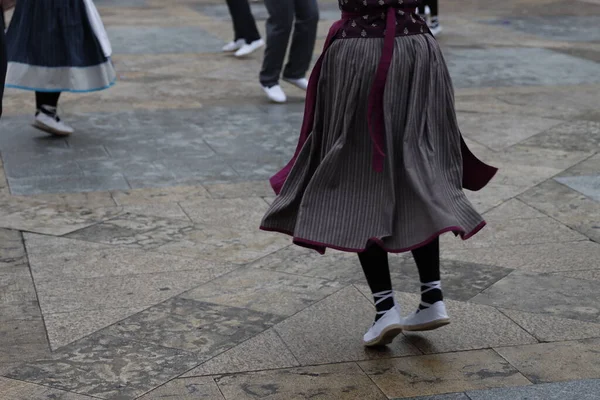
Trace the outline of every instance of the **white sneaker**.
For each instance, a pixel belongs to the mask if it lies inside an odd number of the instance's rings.
[[[264,39],[260,39],[244,45],[236,51],[235,56],[237,57],[241,57],[249,55],[265,45]]]
[[[427,331],[437,329],[449,324],[450,320],[446,310],[445,303],[442,301],[438,301],[433,304],[429,304],[422,301],[421,305],[426,308],[418,310],[406,317],[402,319],[401,324],[404,331]],[[422,284],[428,287],[422,294],[435,289],[441,290],[441,285],[440,281],[433,282]]]
[[[307,90],[309,82],[308,79],[304,78],[298,79],[293,79],[283,78],[283,80],[305,91]]]
[[[380,319],[375,322],[363,337],[363,345],[369,347],[387,345],[393,341],[395,337],[399,335],[402,331],[400,309],[395,303],[394,307],[389,310],[382,312],[377,312],[378,315],[384,314]],[[384,291],[386,292],[373,293],[374,297],[380,298],[376,301],[376,305],[389,298],[393,298],[393,291]]]
[[[263,86],[264,91],[272,102],[280,103],[284,103],[288,100],[280,85],[276,85],[269,88]]]
[[[238,50],[243,47],[246,43],[244,39],[238,39],[237,41],[233,41],[226,44],[222,49],[223,52],[233,52]]]
[[[38,111],[34,121],[33,126],[38,129],[51,134],[59,136],[67,136],[73,133],[74,129],[63,122],[60,119],[56,114],[56,108],[52,107],[44,106],[43,107],[49,114],[44,111]]]

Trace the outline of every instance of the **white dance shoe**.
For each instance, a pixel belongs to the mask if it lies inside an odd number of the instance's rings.
[[[363,337],[363,344],[367,347],[382,346],[390,343],[402,332],[401,317],[399,307],[394,301],[395,306],[386,311],[377,312],[377,315],[382,315],[371,327]],[[393,291],[385,291],[383,292],[375,293],[372,295],[378,299],[375,304],[376,305],[389,298],[393,298]]]
[[[306,91],[308,87],[309,82],[307,78],[293,79],[283,78],[283,80],[293,85],[302,90]]]
[[[238,39],[238,40],[227,43],[222,49],[223,52],[234,52],[238,50],[243,47],[246,43],[247,42],[243,39]]]
[[[43,106],[48,113],[41,111],[38,112],[33,123],[33,127],[56,136],[66,136],[71,135],[74,131],[74,129],[63,122],[59,118],[56,113],[56,108],[47,106]]]
[[[442,301],[435,302],[434,304],[429,304],[422,301],[421,305],[424,309],[419,309],[413,313],[406,317],[402,317],[400,325],[404,331],[425,331],[434,330],[449,324],[450,320],[446,310],[445,303]],[[437,289],[441,290],[441,285],[439,281],[423,284],[423,285],[428,287],[421,294]]]
[[[276,85],[271,87],[267,87],[263,86],[263,89],[267,96],[272,102],[279,103],[284,103],[287,101],[287,97],[284,92],[280,85]]]
[[[266,45],[263,39],[259,39],[257,40],[252,42],[248,44],[245,44],[236,51],[235,54],[236,57],[243,57],[251,54]]]

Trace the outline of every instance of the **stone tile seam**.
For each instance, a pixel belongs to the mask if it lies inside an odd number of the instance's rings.
[[[527,244],[533,246],[546,245],[555,244],[574,243],[578,243],[590,241],[594,241],[588,237],[584,234],[561,222],[557,220],[554,221],[558,223],[569,229],[584,238],[576,240],[560,241],[543,241]],[[478,246],[461,249],[455,249],[451,251],[476,250],[480,250],[492,248],[500,248],[511,247],[509,246],[502,246],[502,247],[491,244],[491,245]],[[519,246],[527,246],[524,244],[519,244]],[[545,219],[542,217],[540,218],[532,218],[535,219]]]
[[[238,347],[262,334],[271,329],[272,329],[288,350],[298,364],[295,368],[302,367],[301,363],[299,362],[297,358],[289,348],[286,342],[281,337],[278,332],[274,329],[276,325],[291,317],[287,317],[282,319],[279,323],[267,328],[230,348],[220,352],[185,371],[166,382],[152,389],[145,393],[146,394],[172,381],[179,379],[197,378],[204,377],[209,377],[209,378],[222,376],[265,371],[288,369],[291,367],[274,368],[249,371],[244,371],[235,373],[207,375],[196,375],[185,377],[182,376],[212,360]],[[131,340],[138,343],[145,344],[146,342],[133,339],[125,339],[127,340]],[[175,350],[179,350],[191,354],[196,354],[196,353],[185,350],[174,348]],[[221,306],[223,305],[208,302],[200,302],[203,303]],[[145,311],[162,303],[162,302],[149,307],[141,312]],[[140,313],[137,313],[122,320],[130,318]],[[198,301],[191,299],[185,299],[192,301],[201,303]],[[114,324],[101,329],[106,329],[116,324]],[[114,335],[106,334],[108,336],[115,337]],[[171,300],[172,299],[165,300],[164,302]],[[178,297],[182,294],[175,296]],[[94,335],[91,334],[87,336]],[[302,310],[297,312],[304,311]],[[215,380],[215,384],[217,384]]]
[[[108,223],[118,218],[128,215],[147,217],[153,217],[148,215],[137,213],[127,212],[124,208],[128,206],[119,206],[115,208],[121,208],[118,214],[105,219],[103,219],[87,226],[83,227],[62,235],[49,235],[68,239],[75,240],[79,240],[84,242],[93,243],[109,246],[113,246],[104,242],[100,242],[88,240],[77,238],[70,238],[65,236],[78,233],[82,231],[98,225]],[[139,231],[140,234],[146,234],[154,231],[161,228],[157,226],[143,231]],[[155,217],[162,220],[177,221],[181,222],[181,220],[174,219],[161,217]],[[149,251],[156,249],[157,248],[151,248],[149,249],[143,249]],[[186,228],[192,226],[191,224],[181,228]],[[120,245],[114,246],[119,247]],[[127,248],[132,248],[130,247],[124,247]],[[160,247],[161,245],[157,245]]]
[[[266,368],[246,371],[227,373],[213,374],[192,376],[184,378],[180,376],[173,379],[183,379],[208,377],[206,378],[214,377],[218,378],[218,377],[238,375],[246,375],[260,372],[283,371],[293,369],[298,369],[318,367],[333,365],[359,364],[369,362],[375,362],[383,360],[398,360],[408,358],[432,357],[437,355],[469,353],[486,351],[495,355],[499,355],[494,348],[477,348],[479,349],[474,349],[455,351],[426,354],[397,356],[394,356],[381,359],[373,359],[355,360],[332,362],[307,364],[294,367],[288,367]],[[521,372],[511,364],[506,362],[519,373],[521,374]],[[521,345],[517,345],[515,346],[501,346],[504,347],[517,347]],[[499,357],[505,361],[504,357]]]
[[[583,193],[576,190],[575,190],[559,180],[559,179],[556,178],[566,178],[564,177],[559,175],[567,171],[569,169],[567,169],[558,174],[555,175],[550,178],[549,179],[557,183],[571,191],[577,194],[586,198],[586,199],[595,203],[597,202],[596,200]],[[584,160],[582,162],[586,161],[590,158],[594,157],[597,154],[595,154]],[[583,177],[594,176],[596,175],[581,175],[582,178]]]
[[[146,252],[150,252],[170,256],[174,256],[174,254],[160,249],[165,245],[163,243],[157,247],[149,249],[143,249]],[[176,254],[177,257],[185,258],[197,260],[203,260],[196,255],[184,255]],[[253,261],[246,263],[237,263],[233,262],[230,264],[235,266],[241,268],[248,266],[248,264],[255,262]],[[141,251],[142,249],[138,248],[134,248]],[[96,242],[89,242],[92,243],[98,243]],[[99,244],[104,244],[103,242]],[[267,254],[271,255],[272,253]]]
[[[304,369],[308,368],[332,366],[355,364],[360,368],[359,362],[377,361],[379,360],[356,360],[354,361],[344,361],[315,364],[300,365],[292,367],[287,367],[265,368],[260,369],[236,372],[193,376],[185,377],[179,377],[172,379],[174,380],[194,378],[215,378],[217,379],[223,377],[239,375],[248,375],[258,373],[284,371],[296,369]],[[414,356],[404,356],[400,357],[391,357],[384,360],[396,359],[408,357],[416,357]],[[361,367],[361,372],[364,372]]]
[[[576,343],[580,343],[588,341],[597,341],[600,337],[592,337],[594,338],[577,339],[573,339],[560,341],[550,342],[544,342],[527,344],[517,345],[507,345],[495,346],[491,348],[493,350],[507,348],[527,346],[547,345],[550,344],[563,344]],[[582,380],[592,379],[594,378],[586,378]],[[545,382],[548,383],[554,383],[552,382]],[[561,380],[556,382],[562,382]],[[579,379],[574,379],[577,380]]]
[[[21,242],[25,255],[25,260],[27,264],[30,279],[34,289],[37,305],[37,309],[41,318],[42,323],[44,327],[45,345],[46,349],[49,353],[53,353],[50,344],[50,338],[47,327],[43,311],[42,310],[36,282],[34,275],[31,268],[31,265],[25,239],[23,233],[19,230],[19,235]]]
[[[382,395],[384,399],[389,399],[389,396],[387,396],[381,387],[374,381],[373,377],[366,372],[361,366],[359,362],[354,362],[354,363],[359,369],[369,380],[377,389]]]
[[[550,274],[555,275],[560,275],[564,273],[573,272],[594,272],[599,270],[597,269],[593,269],[586,268],[588,269],[579,269],[567,270],[553,271],[549,272]],[[570,278],[573,279],[580,279],[578,278]],[[594,242],[590,240],[593,243],[597,243],[595,242]],[[544,272],[539,272],[542,273]]]
[[[571,242],[577,242],[590,241],[596,243],[600,243],[591,238],[569,225],[560,220],[556,217],[550,215],[543,210],[539,208],[523,199],[519,198],[523,202],[537,211],[542,213],[556,222],[566,227],[572,231],[577,233],[587,238],[587,240],[568,241]],[[562,186],[571,192],[584,197],[589,201],[595,203],[595,201],[584,195],[578,192],[558,181],[554,179],[558,174],[536,185],[516,196],[522,196],[524,193],[537,188],[549,181],[554,182]],[[568,243],[567,241],[562,243]],[[552,243],[557,243],[555,242],[549,242]],[[542,244],[547,244],[545,243],[539,243]]]
[[[102,399],[102,398],[94,396],[87,394],[83,394],[79,393],[69,390],[61,389],[45,384],[34,382],[24,380],[12,377],[8,377],[3,375],[1,376],[6,379],[24,383],[30,385],[32,385],[50,389],[57,390],[67,393],[76,394],[74,395],[83,396],[92,399]],[[38,400],[36,399],[30,399],[33,400]],[[6,400],[10,400],[12,399],[8,399]]]
[[[313,303],[288,316],[283,317],[281,321],[242,342],[230,349],[228,349],[204,361],[201,365],[205,363],[246,342],[265,332],[270,329],[272,329],[282,341],[290,353],[298,363],[298,367],[305,367],[298,359],[296,354],[290,349],[285,340],[284,341],[277,330],[277,326],[285,322],[285,321],[294,317],[298,314],[320,303],[353,285],[350,284],[343,287],[320,300]],[[284,367],[280,368],[266,369],[256,370],[259,371],[265,371],[274,370],[289,369],[289,367]],[[333,363],[315,364],[310,366],[336,364],[342,364],[348,362],[339,362],[337,363]],[[218,374],[216,375],[200,375],[197,377],[206,376],[211,376],[232,375],[230,374]],[[179,376],[183,375],[196,368],[194,367]],[[215,304],[208,302],[204,302],[210,304]],[[190,289],[189,291],[196,290],[194,289]],[[246,371],[249,372],[257,372],[255,371]],[[365,360],[357,360],[361,362]],[[355,362],[354,360],[349,362]]]
[[[300,361],[291,349],[288,344],[283,338],[280,334],[276,329],[273,329],[274,334],[278,337],[281,342],[282,343],[283,343],[285,347],[292,356],[298,367],[299,367],[303,364]]]
[[[73,234],[78,232],[110,221],[118,218],[126,214],[122,206],[118,206],[119,210],[116,215],[108,218],[96,221],[91,224],[81,228],[76,229],[67,233],[60,235],[52,235],[39,233],[37,232],[24,230],[23,232],[25,232],[47,236],[56,237],[67,239],[72,239],[67,237],[68,235]],[[96,242],[85,241],[91,243],[98,243]],[[103,244],[102,242],[97,244]],[[17,213],[12,213],[15,214]]]
[[[253,264],[255,264],[263,260],[276,253],[284,250],[289,249],[296,245],[291,243],[283,247],[268,254],[260,257],[253,261],[244,264],[244,266],[252,267]],[[260,267],[253,267],[254,268],[258,268],[263,269]]]
[[[507,359],[499,353],[496,349],[498,349],[504,347],[519,347],[517,346],[497,346],[490,349],[492,350],[492,351],[509,365],[529,382],[533,385],[535,385],[535,382],[534,382],[522,371],[516,366],[514,365]]]
[[[577,195],[585,197],[586,199],[595,203],[595,201],[582,193],[578,192],[566,185],[555,179],[559,175],[565,171],[560,173],[552,176],[544,181],[537,184],[526,190],[522,193],[516,196],[521,196],[526,192],[535,189],[544,184],[548,182],[554,182],[562,186],[571,192]],[[568,226],[553,216],[546,213],[542,210],[538,208],[534,205],[529,203],[523,199],[518,199],[533,208],[542,213],[548,217],[553,219],[557,222],[561,223],[563,225]]]
[[[496,281],[483,288],[476,294],[464,302],[467,303],[476,304],[478,303],[472,303],[472,300],[499,282],[507,277],[515,271],[516,269],[499,266],[501,267],[511,271]],[[444,259],[440,260],[443,261],[443,260]]]
[[[114,275],[102,277],[76,278],[66,277],[63,281],[74,280],[91,280],[114,277],[114,278],[125,277],[134,277],[142,275],[148,276],[151,275],[158,275],[168,273],[193,272],[197,269],[183,269],[185,270],[180,270],[164,272],[141,273],[137,273],[118,275]],[[239,266],[224,274],[218,275],[195,287],[186,290],[172,296],[164,300],[149,307],[152,307],[161,304],[174,298],[182,295],[187,292],[195,290],[203,286],[213,282],[215,280],[244,268],[244,266]],[[111,309],[118,308],[132,308],[130,307],[110,307]],[[74,310],[77,311],[91,311],[89,310]],[[70,313],[70,311],[60,312],[63,313]],[[90,310],[96,310],[95,308]],[[217,304],[215,303],[209,303],[212,304]],[[59,314],[57,313],[51,313],[54,314]]]
[[[533,388],[541,386],[560,384],[567,384],[575,382],[584,382],[590,380],[598,380],[596,379],[574,379],[576,380],[561,381],[551,382],[535,383],[531,385],[520,386],[508,387],[499,387],[486,389],[472,390],[463,393],[459,392],[463,394],[471,400],[474,400],[468,393],[483,393],[498,390],[504,390],[519,389],[533,387]]]
[[[544,343],[541,339],[534,334],[534,333],[530,332],[521,325],[502,310],[496,307],[494,307],[497,311],[511,321],[522,330],[530,336],[534,338],[538,343]],[[498,347],[512,347],[510,346],[495,346]]]
[[[597,150],[589,150],[587,151],[573,151],[573,153],[583,153],[590,152],[591,154],[585,158],[570,167],[565,169],[560,173],[563,173],[576,166],[580,164],[584,163],[597,156],[600,152]],[[558,174],[553,176],[550,179],[556,178]]]
[[[541,135],[543,135],[555,129],[559,129],[567,124],[581,121],[578,119],[570,119],[566,120],[561,120],[561,123],[558,123],[549,128],[543,130],[534,135],[533,135],[523,141],[533,139]],[[544,118],[547,119],[557,119],[555,118]],[[541,147],[539,146],[533,146],[536,147]],[[513,146],[508,146],[511,147]]]
[[[205,135],[202,135],[201,138],[202,142],[206,144],[207,147],[221,159],[231,170],[235,172],[235,173],[239,179],[243,179],[243,178],[237,169],[233,167],[232,162],[233,161],[235,161],[235,156],[232,161],[227,157],[226,156],[221,154],[212,146],[210,144],[206,139]]]
[[[302,365],[285,341],[275,329],[275,325],[266,329],[230,348],[214,355],[197,366],[192,368],[172,379],[173,380],[179,379],[200,378],[207,378],[227,376],[260,372],[267,372],[272,371],[287,370],[295,368],[303,368],[322,365],[354,363],[352,362],[341,362],[310,365]],[[296,366],[288,367],[264,368],[227,373],[211,374],[194,375],[183,377],[183,375],[187,374],[193,370],[229,352],[263,334],[271,329],[282,342],[293,357],[297,364]],[[280,323],[286,320],[284,319]]]
[[[65,178],[77,178],[88,177],[84,173],[81,167],[77,161],[72,161],[77,165],[77,169],[79,173],[76,175],[70,174],[40,175],[34,175],[23,177],[16,177],[11,175],[10,173],[6,172],[6,168],[4,168],[6,178],[9,182],[9,187],[11,181],[18,181],[40,179]],[[110,175],[109,177],[114,175]]]
[[[544,317],[544,316],[573,321],[586,323],[591,324],[600,325],[600,320],[597,322],[590,321],[564,317],[531,312],[509,307],[500,307],[500,308],[483,304],[477,303],[472,303],[475,304],[482,305],[495,308],[496,309],[512,321],[517,325],[520,326],[520,325],[502,311],[501,309],[522,313],[526,313]],[[584,340],[600,338],[600,330],[598,336],[590,337],[582,339],[576,339],[553,341],[543,341],[539,339],[534,335],[521,327],[525,331],[538,340],[538,344],[557,343],[572,342],[576,342]],[[508,347],[515,347],[510,345],[505,346],[493,346],[497,348]]]
[[[198,286],[188,290],[183,291],[157,303],[149,305],[138,312],[135,313],[103,327],[98,330],[57,348],[53,352],[50,348],[50,352],[53,353],[67,346],[96,334],[101,331],[109,328],[127,319],[147,311],[152,308],[182,296],[183,294],[196,289],[199,287],[209,283],[223,276],[243,268],[244,267],[240,267],[221,275],[220,275]],[[129,274],[133,276],[138,275],[143,275],[162,274],[160,272],[149,274]],[[86,311],[86,310],[77,309],[79,310],[62,312],[63,313]],[[132,341],[140,343],[144,343],[146,342],[133,340]],[[58,314],[60,313],[48,313],[48,315]],[[81,278],[84,279],[97,279],[95,278]],[[181,349],[173,348],[177,350],[186,351]],[[187,299],[186,300],[196,301],[197,300]],[[37,296],[37,287],[36,289],[36,298]],[[109,336],[116,337],[113,335],[106,335]],[[132,308],[130,307],[121,307],[124,308]],[[40,304],[38,298],[38,306]],[[43,317],[43,312],[40,311]],[[187,271],[193,271],[192,269]],[[180,272],[186,272],[185,270]],[[48,340],[49,340],[48,336],[46,335]],[[44,325],[45,327],[45,320]]]
[[[342,285],[347,285],[342,288],[346,288],[351,283],[344,281],[340,281],[333,279],[300,274],[292,272],[275,270],[271,270],[267,268],[263,268],[259,266],[252,266],[257,262],[261,260],[259,258],[257,261],[253,261],[245,265],[240,266],[243,268],[249,268],[253,270],[264,271],[270,271],[277,274],[283,274],[296,277],[311,278],[309,279],[320,280],[325,281],[329,283],[336,283]],[[265,257],[268,257],[274,253],[271,253]]]
[[[183,202],[179,201],[176,201],[178,202],[174,202],[177,206],[183,213],[189,221],[190,223],[195,224],[192,218],[181,204]],[[170,203],[165,203],[168,204],[172,204]]]
[[[82,239],[83,238],[67,237],[69,235],[106,222],[123,215],[124,214],[119,215],[93,224],[62,235],[54,235],[32,231],[22,230],[18,230],[21,232],[43,236],[45,236],[86,243],[99,245],[109,247],[115,249],[139,251],[143,251],[146,253],[153,253],[170,256],[175,256],[180,258],[201,261],[205,261],[195,255],[189,255],[179,254],[175,255],[171,253],[160,251],[159,248],[152,248],[144,249],[137,247],[129,247],[125,245],[117,244],[108,244],[104,242],[99,242]],[[252,261],[247,263],[241,264],[230,263],[230,265],[234,265],[241,268],[256,261]],[[267,256],[279,251],[277,249],[273,253],[269,253]],[[11,228],[2,228],[7,229],[16,230]],[[99,249],[99,251],[106,250],[104,249]],[[149,232],[152,230],[144,232],[145,233]],[[164,246],[162,244],[158,247]],[[13,213],[7,215],[13,215]]]

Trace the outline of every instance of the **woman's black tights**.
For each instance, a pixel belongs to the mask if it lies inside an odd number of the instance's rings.
[[[359,254],[359,259],[368,283],[373,294],[392,290],[392,286],[387,252],[378,245],[373,244],[365,251]],[[422,285],[433,282],[440,281],[440,270],[439,239],[438,238],[423,246],[411,251],[417,265],[420,279]],[[436,289],[422,294],[422,303],[432,304],[443,299],[442,290]],[[394,301],[391,297],[376,305],[377,311],[386,311],[390,309],[394,306]],[[428,286],[421,286],[423,292]]]
[[[58,102],[61,92],[35,92],[36,98],[36,110],[40,110],[43,105],[53,107],[57,107]]]

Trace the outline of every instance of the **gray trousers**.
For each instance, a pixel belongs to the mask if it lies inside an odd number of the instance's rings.
[[[2,103],[7,65],[7,59],[5,39],[4,28],[4,12],[0,6],[0,118],[2,114]]]
[[[289,41],[292,35],[289,59],[283,73],[283,78],[296,79],[305,77],[312,59],[316,38],[319,15],[317,0],[263,0],[270,16],[266,22],[267,42],[263,64],[260,74],[260,81],[263,86],[271,87],[279,83]]]

